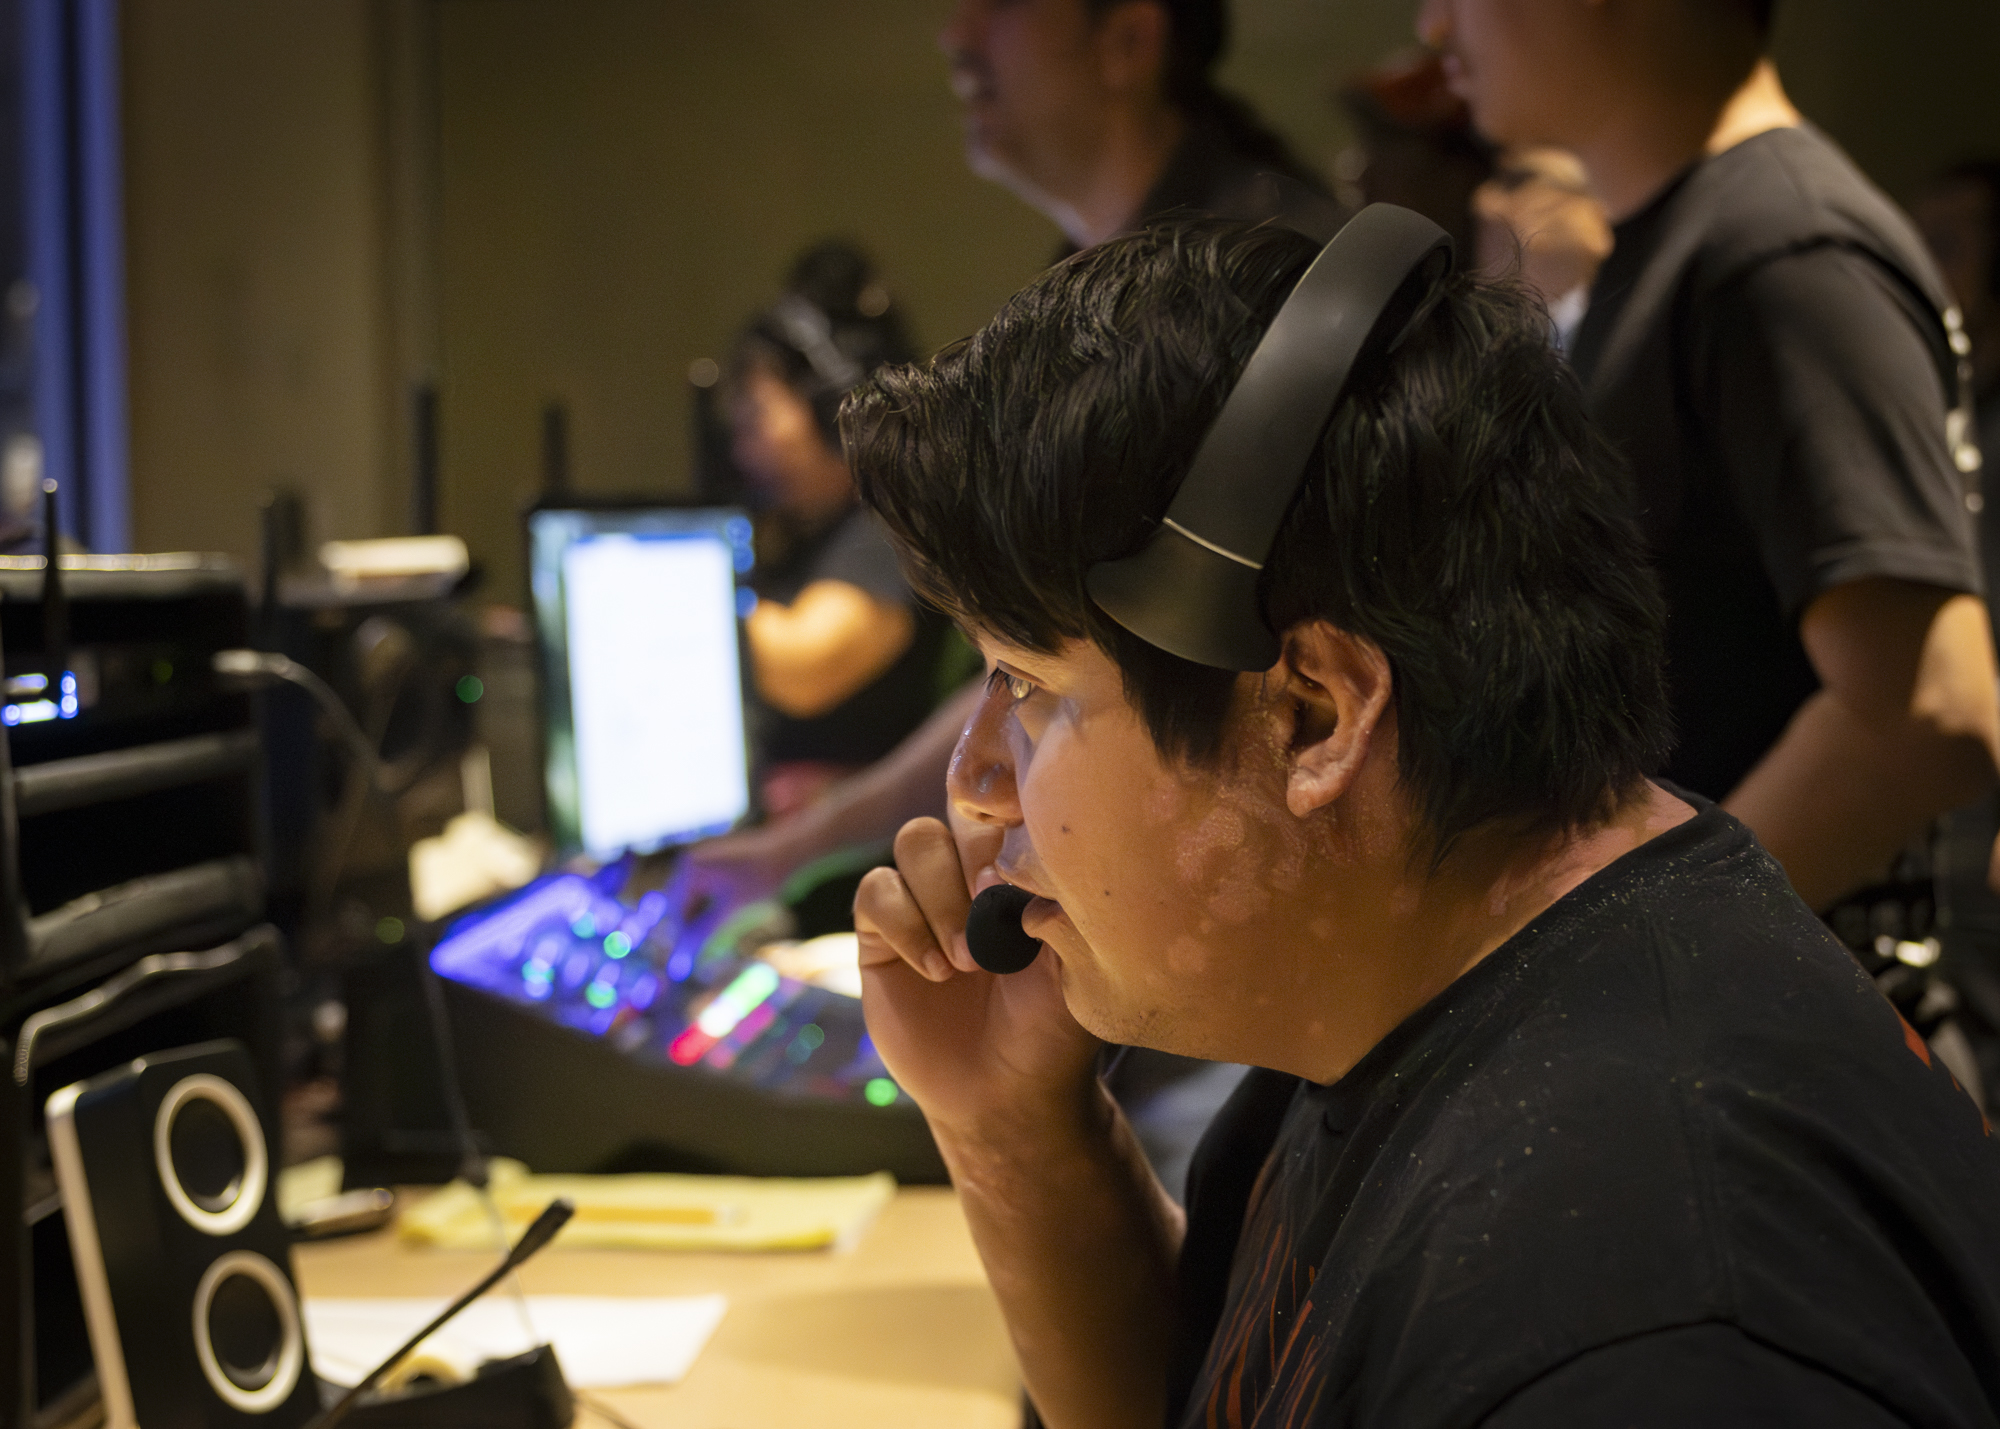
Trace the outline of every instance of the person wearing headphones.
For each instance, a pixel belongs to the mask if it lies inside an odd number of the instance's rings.
[[[884,362],[905,361],[912,355],[901,321],[864,255],[844,243],[828,242],[805,253],[796,264],[782,298],[747,328],[733,353],[726,384],[731,456],[758,501],[759,560],[753,579],[758,601],[745,622],[754,688],[762,707],[760,801],[773,820],[797,814],[835,780],[881,757],[925,718],[936,701],[936,670],[948,628],[941,617],[915,603],[875,519],[859,507],[834,424],[840,399],[855,383]]]
[[[1271,218],[1324,241],[1346,215],[1289,147],[1244,101],[1218,88],[1212,77],[1230,36],[1227,0],[956,0],[938,39],[962,106],[967,162],[976,173],[1002,184],[1056,223],[1070,252],[1167,213],[1203,213],[1255,221]],[[940,811],[947,760],[977,697],[969,687],[952,697],[887,757],[835,787],[795,818],[706,842],[689,851],[687,887],[691,896],[740,901],[769,895],[801,864],[846,846],[886,841],[907,818]]]
[[[842,421],[863,501],[883,516],[915,586],[972,632],[990,672],[950,768],[955,827],[914,820],[856,900],[870,1037],[936,1135],[1011,1332],[1030,1397],[1049,1429],[1522,1426],[1991,1425],[2000,1402],[2000,1146],[1981,1114],[1809,910],[1750,831],[1719,806],[1651,781],[1671,745],[1663,659],[1667,614],[1626,499],[1623,474],[1524,289],[1439,271],[1444,233],[1413,214],[1371,207],[1325,251],[1281,228],[1187,223],[1113,239],[1044,274],[975,337],[922,366],[884,369],[850,396]],[[1095,1072],[1102,1040],[1252,1065],[1198,1152],[1185,1212],[1164,1194]],[[997,956],[992,908],[1026,906]]]
[[[2000,751],[2000,706],[1971,509],[1979,501],[1958,317],[1913,226],[1790,101],[1766,51],[1774,0],[1426,0],[1418,21],[1487,138],[1504,145],[1555,145],[1575,153],[1614,227],[1612,251],[1597,273],[1570,351],[1595,415],[1632,464],[1639,520],[1669,600],[1669,688],[1678,741],[1666,775],[1727,807],[1758,833],[1808,904],[1820,909],[1885,876],[1892,859],[1937,816],[1991,788]]]

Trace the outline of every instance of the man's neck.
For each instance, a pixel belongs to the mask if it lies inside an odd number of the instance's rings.
[[[1144,200],[1171,162],[1186,133],[1187,122],[1177,109],[1163,103],[1114,113],[1088,158],[1076,166],[1061,185],[1063,192],[1049,194],[1047,203],[1037,203],[1062,229],[1070,242],[1080,248],[1100,243],[1134,226],[1142,216]]]
[[[1661,85],[1649,90],[1635,84],[1628,100],[1609,112],[1593,133],[1580,137],[1574,146],[1611,221],[1617,223],[1640,211],[1685,169],[1701,158],[1719,154],[1756,135],[1803,122],[1786,95],[1774,65],[1763,57],[1740,84],[1722,96],[1699,88]]]
[[[1338,927],[1337,944],[1303,951],[1307,964],[1324,970],[1322,985],[1296,1004],[1305,1010],[1289,1046],[1261,1063],[1327,1083],[1345,1074],[1395,1027],[1530,924],[1553,904],[1618,858],[1693,816],[1692,807],[1648,782],[1603,823],[1575,833],[1525,841],[1512,832],[1488,829],[1469,835],[1435,875],[1413,867],[1400,855],[1378,862],[1337,900],[1349,912],[1320,926]]]

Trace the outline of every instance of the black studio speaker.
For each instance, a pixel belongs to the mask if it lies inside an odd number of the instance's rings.
[[[305,1424],[319,1409],[318,1389],[308,1364],[299,1299],[290,1271],[289,1242],[275,1204],[276,1171],[251,1058],[243,1044],[229,1039],[154,1053],[55,1092],[47,1102],[47,1130],[104,1405],[106,1429],[210,1429],[250,1425],[281,1429]]]

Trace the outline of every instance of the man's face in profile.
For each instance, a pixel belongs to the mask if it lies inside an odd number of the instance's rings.
[[[962,104],[968,162],[975,172],[1025,194],[1045,193],[1077,148],[1093,140],[1102,91],[1092,42],[1098,27],[1084,0],[956,0],[950,19],[940,33],[938,43],[950,62],[952,88]]]
[[[1479,132],[1501,145],[1567,144],[1596,61],[1588,42],[1586,6],[1573,0],[1424,0],[1416,26],[1423,41],[1440,52],[1450,90],[1467,103]]]

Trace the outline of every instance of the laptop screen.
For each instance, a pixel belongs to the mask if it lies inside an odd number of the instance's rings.
[[[739,509],[654,507],[537,509],[528,516],[532,595],[543,668],[547,795],[551,830],[563,851],[606,859],[626,850],[649,851],[726,831],[748,814],[750,803],[740,619],[750,596],[739,584],[752,563],[750,522]]]

